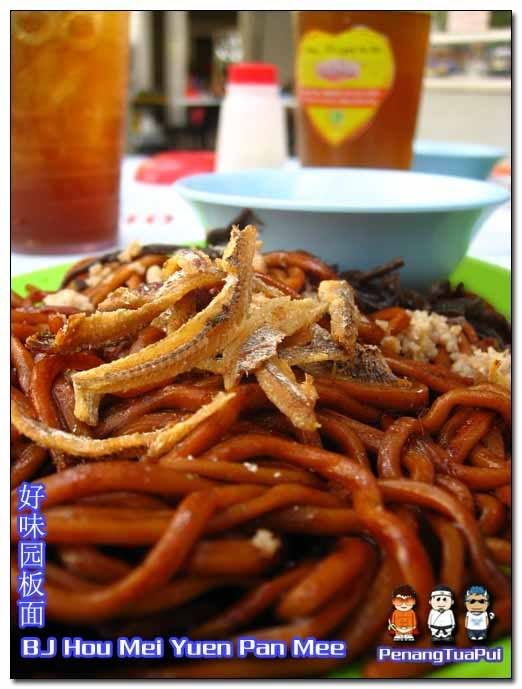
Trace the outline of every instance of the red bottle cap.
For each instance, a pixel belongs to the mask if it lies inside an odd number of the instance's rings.
[[[275,65],[267,63],[237,63],[230,66],[228,72],[228,82],[234,84],[260,84],[264,85],[269,84],[278,84],[278,71]]]

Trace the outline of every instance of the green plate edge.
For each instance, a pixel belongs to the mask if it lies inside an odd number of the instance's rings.
[[[511,319],[511,271],[472,257],[465,257],[450,276],[450,280],[453,285],[462,282],[467,289],[477,294],[485,299],[509,320]]]
[[[466,288],[484,298],[509,320],[511,313],[511,271],[471,257],[465,257],[450,276],[450,282],[454,285],[462,282]],[[489,679],[511,679],[511,639],[504,639],[496,644],[504,649],[504,657],[502,663],[487,663],[483,661],[476,663],[463,663],[446,666],[431,673],[425,678],[470,679],[474,678]],[[64,274],[71,264],[64,264],[13,277],[11,281],[12,289],[21,294],[25,294],[25,285],[29,283],[45,290],[57,289]],[[355,663],[329,675],[329,677],[351,679],[360,677],[360,663]]]
[[[21,295],[25,295],[26,291],[25,287],[27,283],[33,285],[43,290],[55,290],[59,288],[61,280],[66,271],[72,264],[63,264],[60,265],[38,270],[32,272],[11,277],[11,288]]]

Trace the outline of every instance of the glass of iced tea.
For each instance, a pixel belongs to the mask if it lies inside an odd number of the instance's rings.
[[[128,13],[116,11],[12,11],[11,16],[11,237],[13,250],[28,253],[74,253],[109,247],[116,243],[118,219],[120,162],[124,138],[128,68]]]

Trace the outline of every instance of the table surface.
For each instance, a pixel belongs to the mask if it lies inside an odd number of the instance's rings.
[[[125,247],[136,238],[143,243],[188,243],[203,240],[205,236],[204,229],[191,207],[181,198],[171,186],[146,184],[135,181],[134,174],[139,163],[144,158],[139,156],[126,156],[122,163],[119,245]],[[511,205],[508,203],[493,212],[484,224],[469,249],[468,255],[487,261],[506,268],[511,268]],[[11,255],[11,275],[19,275],[50,266],[73,262],[85,254],[51,255],[26,255],[14,252]]]

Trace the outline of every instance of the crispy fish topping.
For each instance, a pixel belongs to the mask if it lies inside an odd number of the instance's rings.
[[[299,384],[290,366],[284,361],[274,356],[255,374],[259,384],[269,399],[284,415],[288,417],[295,427],[305,431],[313,431],[319,427],[314,411],[315,402],[317,398],[317,394],[313,385],[313,379],[306,374],[304,383]]]
[[[305,344],[285,347],[280,350],[280,355],[288,364],[292,366],[296,365],[301,366],[307,364],[326,361],[345,361],[347,357],[346,351],[340,345],[336,344],[328,331],[317,324],[313,324],[311,328],[311,338],[309,342]]]
[[[324,280],[319,284],[318,291],[319,300],[327,304],[331,322],[330,330],[333,340],[342,346],[348,354],[352,354],[357,340],[360,315],[355,302],[355,295],[351,286],[345,280]]]
[[[224,286],[208,305],[171,334],[137,352],[100,366],[72,376],[75,393],[75,414],[77,418],[91,425],[97,425],[98,405],[102,394],[126,391],[171,379],[177,375],[193,368],[198,360],[222,350],[234,336],[235,330],[245,317],[250,303],[253,273],[252,262],[255,249],[256,233],[255,227],[249,226],[240,232],[236,227],[232,232],[230,243],[219,264],[226,275]]]
[[[218,393],[212,400],[186,419],[167,426],[161,430],[141,433],[134,433],[107,438],[97,439],[66,432],[48,426],[32,418],[20,402],[13,398],[11,400],[11,415],[12,423],[18,431],[43,447],[64,452],[81,457],[100,458],[130,450],[138,450],[142,452],[144,448],[149,448],[145,458],[155,458],[167,452],[178,442],[201,423],[225,405],[234,397],[234,393]]]

